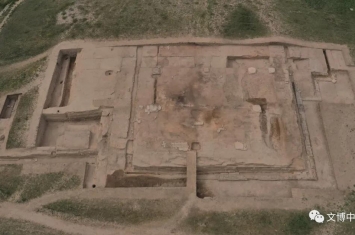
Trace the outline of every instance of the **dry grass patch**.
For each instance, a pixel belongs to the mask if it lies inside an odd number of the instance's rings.
[[[56,14],[75,2],[72,0],[62,0],[58,1],[54,0],[26,0],[21,4],[20,4],[12,14],[3,28],[0,34],[0,66],[29,58],[43,52],[60,41],[60,34],[69,28],[65,25],[56,25]]]
[[[152,200],[141,199],[139,200],[101,200],[97,199],[93,200],[84,200],[68,199],[66,200],[61,200],[44,206],[45,211],[56,213],[66,218],[73,219],[88,219],[101,222],[109,222],[128,225],[131,224],[136,225],[153,221],[165,220],[177,213],[182,206],[183,202],[179,200],[166,199]]]
[[[22,169],[22,165],[0,165],[0,202],[6,200],[12,196],[21,186],[23,182],[23,178],[20,176]]]
[[[34,80],[38,77],[39,73],[43,71],[45,63],[46,63],[46,58],[43,58],[22,68],[4,72],[0,72],[0,94],[6,92],[8,92],[16,90],[21,88],[27,84],[28,84]]]
[[[8,5],[10,6],[18,0],[0,0],[0,12]]]
[[[309,211],[284,211],[280,210],[256,211],[221,212],[204,212],[194,209],[184,222],[182,226],[184,231],[194,234],[227,235],[232,235],[236,234],[241,235],[249,235],[251,234],[266,235],[274,234],[272,235],[309,235],[320,226],[309,219],[308,215]]]
[[[19,198],[17,201],[21,203],[29,201],[32,199],[39,197],[49,192],[68,190],[76,188],[80,185],[81,181],[78,176],[68,176],[61,172],[54,173],[50,173],[38,175],[33,175],[27,176],[22,188]]]
[[[5,201],[10,199],[22,203],[41,196],[46,193],[74,189],[79,187],[81,183],[81,179],[75,175],[68,175],[62,172],[50,173],[35,175],[21,175],[22,165],[0,165],[0,202]]]
[[[33,223],[25,221],[12,219],[0,218],[0,235],[65,235],[65,233],[49,228]]]

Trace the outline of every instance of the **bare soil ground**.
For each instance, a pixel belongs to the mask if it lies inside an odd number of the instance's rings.
[[[0,0],[0,99],[2,105],[8,95],[19,94],[20,98],[9,118],[0,118],[0,233],[10,231],[14,234],[68,234],[240,234],[353,234],[354,222],[318,224],[308,218],[309,209],[317,209],[324,215],[330,212],[355,212],[353,163],[355,70],[349,55],[354,55],[355,41],[354,15],[355,2],[287,0],[177,0],[112,1],[106,0],[53,1],[41,0]],[[194,41],[193,36],[247,39],[274,35],[289,36],[318,42],[312,43],[282,38],[222,42],[216,38]],[[129,40],[159,37],[184,37],[133,42]],[[68,39],[86,39],[82,41],[67,42],[51,49],[55,44]],[[192,156],[195,160],[191,174],[191,161],[185,161]],[[351,49],[338,45],[319,42],[346,44]],[[120,43],[113,39],[128,40]]]

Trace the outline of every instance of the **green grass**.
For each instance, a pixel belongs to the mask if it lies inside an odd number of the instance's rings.
[[[12,219],[2,218],[0,218],[0,235],[64,235],[66,234],[37,224],[25,221]]]
[[[280,13],[282,21],[283,21],[288,32],[288,35],[314,41],[322,41],[338,43],[355,44],[355,11],[351,11],[350,8],[355,9],[355,0],[280,0],[276,0],[276,11]]]
[[[19,198],[18,202],[22,203],[41,196],[48,192],[68,190],[76,188],[80,185],[81,181],[78,176],[66,176],[62,171],[57,173],[50,173],[38,175],[29,176],[25,183],[24,183],[22,191]]]
[[[261,21],[255,12],[248,8],[240,4],[239,4],[235,10],[231,13],[223,27],[223,34],[225,37],[242,38],[249,38],[254,37],[263,36],[267,34],[267,27]]]
[[[283,210],[255,211],[223,212],[204,212],[194,209],[183,223],[182,228],[187,232],[194,234],[226,235],[228,234],[233,235],[237,234],[240,235],[248,235],[252,234],[265,235],[273,234],[274,235],[307,235],[312,233],[319,225],[309,220],[308,211],[281,211]]]
[[[77,38],[139,38],[188,36],[222,36],[232,38],[244,38],[266,36],[271,31],[259,17],[258,6],[262,3],[254,2],[242,5],[236,0],[198,0],[191,2],[191,0],[133,0],[128,2],[124,0],[83,0],[79,1],[69,0],[27,0],[17,8],[0,34],[0,66],[31,57],[44,51],[62,40]],[[283,35],[301,38],[301,39],[349,44],[351,48],[355,48],[355,11],[351,11],[350,8],[355,9],[355,0],[274,0],[271,12],[259,12],[265,16],[276,14],[281,21],[275,24],[281,24]],[[58,25],[56,21],[57,14],[73,18],[73,23]],[[78,12],[74,14],[72,10],[64,13],[64,9],[77,8]]]
[[[4,0],[2,1],[0,0],[0,11],[2,11],[8,3],[9,4],[10,4],[8,8],[6,9],[8,10],[3,11],[1,16],[0,17],[0,22],[1,24],[7,15],[8,15],[11,10],[11,5],[16,1],[14,0]]]
[[[181,11],[176,12],[176,8],[168,2],[164,0],[132,0],[128,2],[123,0],[113,1],[104,0],[102,1],[93,1],[93,4],[88,3],[86,8],[84,4],[80,9],[83,14],[86,12],[91,12],[94,16],[95,20],[89,21],[78,21],[69,32],[69,38],[83,38],[87,37],[96,38],[107,38],[130,37],[139,37],[153,35],[167,36],[176,34],[184,30],[184,23],[187,23],[183,16],[176,13],[184,13]],[[188,6],[185,5],[179,6],[189,12]],[[186,0],[181,2],[187,2]]]
[[[18,198],[17,202],[23,203],[35,198],[39,197],[45,194],[45,193],[59,191],[74,189],[80,187],[81,181],[79,177],[75,175],[68,175],[62,172],[50,173],[35,175],[21,175],[22,165],[0,165],[0,202],[8,200],[12,196],[16,193],[18,194]]]
[[[63,25],[56,25],[56,15],[74,2],[71,0],[63,0],[59,1],[53,0],[27,0],[18,6],[0,33],[0,65],[8,64],[17,61],[22,60],[41,53],[57,43],[59,41],[61,33],[65,31],[68,27]]]
[[[38,92],[38,87],[34,87],[22,96],[21,96],[11,128],[9,133],[8,138],[6,145],[7,150],[8,149],[26,147],[26,135],[24,135],[28,129],[29,123],[34,111],[35,105],[35,101],[37,100]]]
[[[131,224],[135,225],[156,220],[164,220],[174,215],[182,205],[181,201],[167,199],[155,200],[81,200],[68,199],[55,202],[44,206],[44,209],[49,210],[52,212],[58,212],[62,215],[66,216],[71,219],[72,218],[89,219],[102,222],[111,222],[119,224]]]
[[[19,89],[27,84],[31,82],[36,78],[37,78],[39,72],[43,70],[44,65],[46,61],[46,58],[44,58],[28,65],[23,68],[5,72],[0,72],[0,93],[8,92],[13,91]]]
[[[0,11],[4,9],[6,5],[15,3],[17,0],[0,0]]]
[[[254,12],[241,8],[237,13],[245,14],[240,17],[230,13],[234,10],[235,3],[227,6],[228,0],[209,0],[207,5],[204,0],[197,0],[193,2],[189,0],[132,0],[128,2],[124,0],[83,0],[74,5],[72,0],[27,0],[17,8],[0,34],[0,65],[5,65],[34,56],[48,49],[63,40],[82,38],[141,38],[164,37],[178,37],[190,35],[199,36],[212,36],[223,34],[223,26],[226,17],[230,24],[228,25],[231,36],[237,37],[236,28],[231,25],[238,22],[238,30],[244,30],[242,37],[257,35],[256,32],[260,33],[263,28],[259,26],[246,27],[244,22],[260,23]],[[58,25],[56,21],[57,14],[73,18],[73,23]],[[77,13],[73,16],[72,11],[64,11],[73,7],[77,8]]]
[[[0,165],[0,202],[6,200],[12,196],[18,189],[22,185],[23,181],[22,177],[20,175],[22,169],[22,165]]]

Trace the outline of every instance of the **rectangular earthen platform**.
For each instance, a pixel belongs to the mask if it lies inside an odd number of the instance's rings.
[[[194,41],[138,41],[113,43],[87,42],[80,41],[62,43],[53,49],[45,77],[40,87],[38,103],[31,122],[27,145],[35,152],[49,151],[53,155],[67,150],[71,155],[95,154],[95,163],[88,167],[85,186],[107,187],[119,187],[135,180],[144,179],[139,185],[143,186],[160,185],[170,186],[176,183],[179,187],[186,184],[186,172],[197,180],[197,192],[201,189],[201,181],[217,195],[241,195],[246,196],[265,195],[257,191],[263,180],[268,187],[263,192],[277,192],[276,197],[291,197],[296,188],[302,194],[304,188],[334,189],[339,185],[343,188],[347,187],[348,174],[333,173],[333,167],[347,167],[339,163],[335,143],[342,139],[334,136],[334,127],[330,125],[337,117],[330,112],[345,109],[349,116],[341,119],[348,123],[352,116],[350,110],[354,103],[354,69],[346,46],[309,43],[288,39],[278,38],[240,41],[208,41],[201,39]],[[188,191],[196,191],[196,180],[187,179]],[[1,152],[9,159],[15,150]],[[287,180],[298,180],[294,185],[288,184]],[[24,158],[24,149],[17,155]],[[229,182],[235,182],[232,190]],[[329,126],[324,128],[323,121]]]

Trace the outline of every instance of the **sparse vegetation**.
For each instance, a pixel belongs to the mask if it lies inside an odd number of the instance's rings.
[[[226,17],[230,24],[226,26],[229,30],[231,37],[239,37],[232,25],[237,22],[240,28],[248,33],[253,32],[248,36],[259,35],[265,27],[245,27],[244,23],[237,20],[245,20],[245,16],[239,17],[235,13],[229,18],[237,3],[224,1],[209,0],[207,5],[201,0],[193,2],[186,0],[167,1],[163,0],[133,0],[129,2],[121,0],[114,1],[106,0],[84,0],[77,2],[70,0],[57,1],[39,0],[27,0],[18,7],[0,34],[0,66],[31,57],[40,53],[62,40],[74,38],[139,38],[193,35],[198,36],[214,36],[224,32],[222,27]],[[262,24],[254,12],[248,10],[252,18],[248,18],[249,22]],[[57,16],[68,18],[72,18],[69,23],[57,24]],[[242,37],[247,36],[242,33]]]
[[[237,8],[230,14],[229,18],[225,24],[223,28],[223,32],[224,36],[228,37],[241,38],[245,38],[263,36],[267,34],[267,28],[261,21],[258,17],[257,14],[248,8],[240,4],[239,4]]]
[[[80,185],[81,181],[79,177],[75,175],[67,175],[62,172],[42,174],[36,175],[21,175],[22,165],[4,165],[0,167],[0,202],[7,200],[16,193],[19,194],[17,202],[26,202],[32,199],[39,197],[48,192],[68,190],[76,188]]]
[[[18,7],[0,34],[0,65],[22,60],[41,53],[61,40],[73,38],[140,38],[191,35],[200,36],[216,36],[221,35],[227,37],[240,38],[264,36],[269,32],[265,22],[260,19],[257,5],[261,4],[257,1],[253,1],[248,5],[241,5],[239,1],[234,0],[230,1],[200,0],[192,2],[188,0],[167,1],[161,0],[135,0],[128,2],[121,0],[114,1],[106,0],[83,0],[76,2],[72,0],[55,1],[39,0],[27,0]],[[355,19],[355,0],[344,1],[330,0],[272,0],[272,13],[280,16],[283,34],[289,36],[310,40],[323,41],[339,43],[346,43],[355,49],[355,27],[353,23]],[[69,23],[57,24],[57,15],[69,17],[73,17]],[[2,2],[15,1],[13,0],[3,0]]]
[[[56,173],[50,173],[38,175],[34,175],[29,177],[24,184],[23,189],[20,195],[18,202],[26,202],[32,199],[39,197],[48,192],[55,191],[60,191],[72,189],[77,188],[80,184],[80,179],[78,176],[74,176],[68,177],[62,172],[58,172]]]
[[[355,24],[353,23],[355,20],[355,0],[340,1],[338,0],[277,0],[276,9],[275,9],[280,15],[288,35],[291,36],[313,41],[321,41],[345,44],[350,44],[350,47],[355,48]]]
[[[12,219],[0,218],[0,235],[64,235],[66,234],[37,224],[36,224],[25,221]]]
[[[124,1],[109,1],[105,0],[104,3],[101,1],[88,2],[80,8],[81,13],[90,12],[95,20],[89,21],[78,21],[69,32],[69,37],[74,38],[83,38],[87,37],[100,38],[134,37],[139,37],[152,35],[167,36],[176,34],[183,31],[185,20],[173,10],[172,6],[167,4],[166,1],[151,1],[133,0],[128,3]],[[189,14],[191,12],[185,4],[180,6],[186,10]],[[178,11],[178,13],[182,13],[182,11]],[[110,13],[110,17],[106,16]]]
[[[279,210],[271,211],[273,210],[265,211],[239,211],[234,213],[232,212],[204,212],[196,210],[192,210],[192,212],[183,223],[183,229],[194,234],[209,234],[213,235],[230,234],[247,235],[247,234],[270,235],[268,234],[281,235],[308,235],[320,225],[313,223],[309,219],[307,211],[283,211]]]
[[[35,103],[37,99],[38,93],[38,87],[34,87],[22,96],[20,99],[14,119],[9,133],[8,138],[6,145],[7,149],[25,147],[26,144],[25,139],[26,135],[23,134],[28,130],[28,125],[34,111]]]
[[[0,34],[0,52],[1,56],[0,61],[0,65],[8,64],[17,61],[22,60],[41,53],[57,43],[59,41],[61,33],[69,27],[65,25],[56,25],[56,20],[57,14],[70,5],[73,4],[73,0],[52,1],[54,0],[26,0],[16,8],[11,17],[3,28]]]
[[[22,184],[23,182],[22,176],[21,178],[20,174],[22,169],[22,165],[2,165],[4,166],[0,166],[0,202],[6,200],[12,196],[18,189]]]
[[[139,224],[156,220],[160,220],[167,219],[176,213],[182,205],[182,201],[166,199],[156,200],[112,200],[70,200],[68,199],[55,202],[44,206],[45,209],[54,212],[58,212],[62,215],[69,217],[71,219],[74,217],[81,219],[89,219],[102,222],[111,222],[119,224]]]
[[[38,74],[43,68],[46,61],[46,58],[44,58],[28,65],[23,68],[9,71],[5,72],[0,72],[0,93],[13,91],[19,89],[32,81],[37,78]]]
[[[0,0],[0,11],[4,9],[6,6],[6,5],[15,3],[17,0]]]

